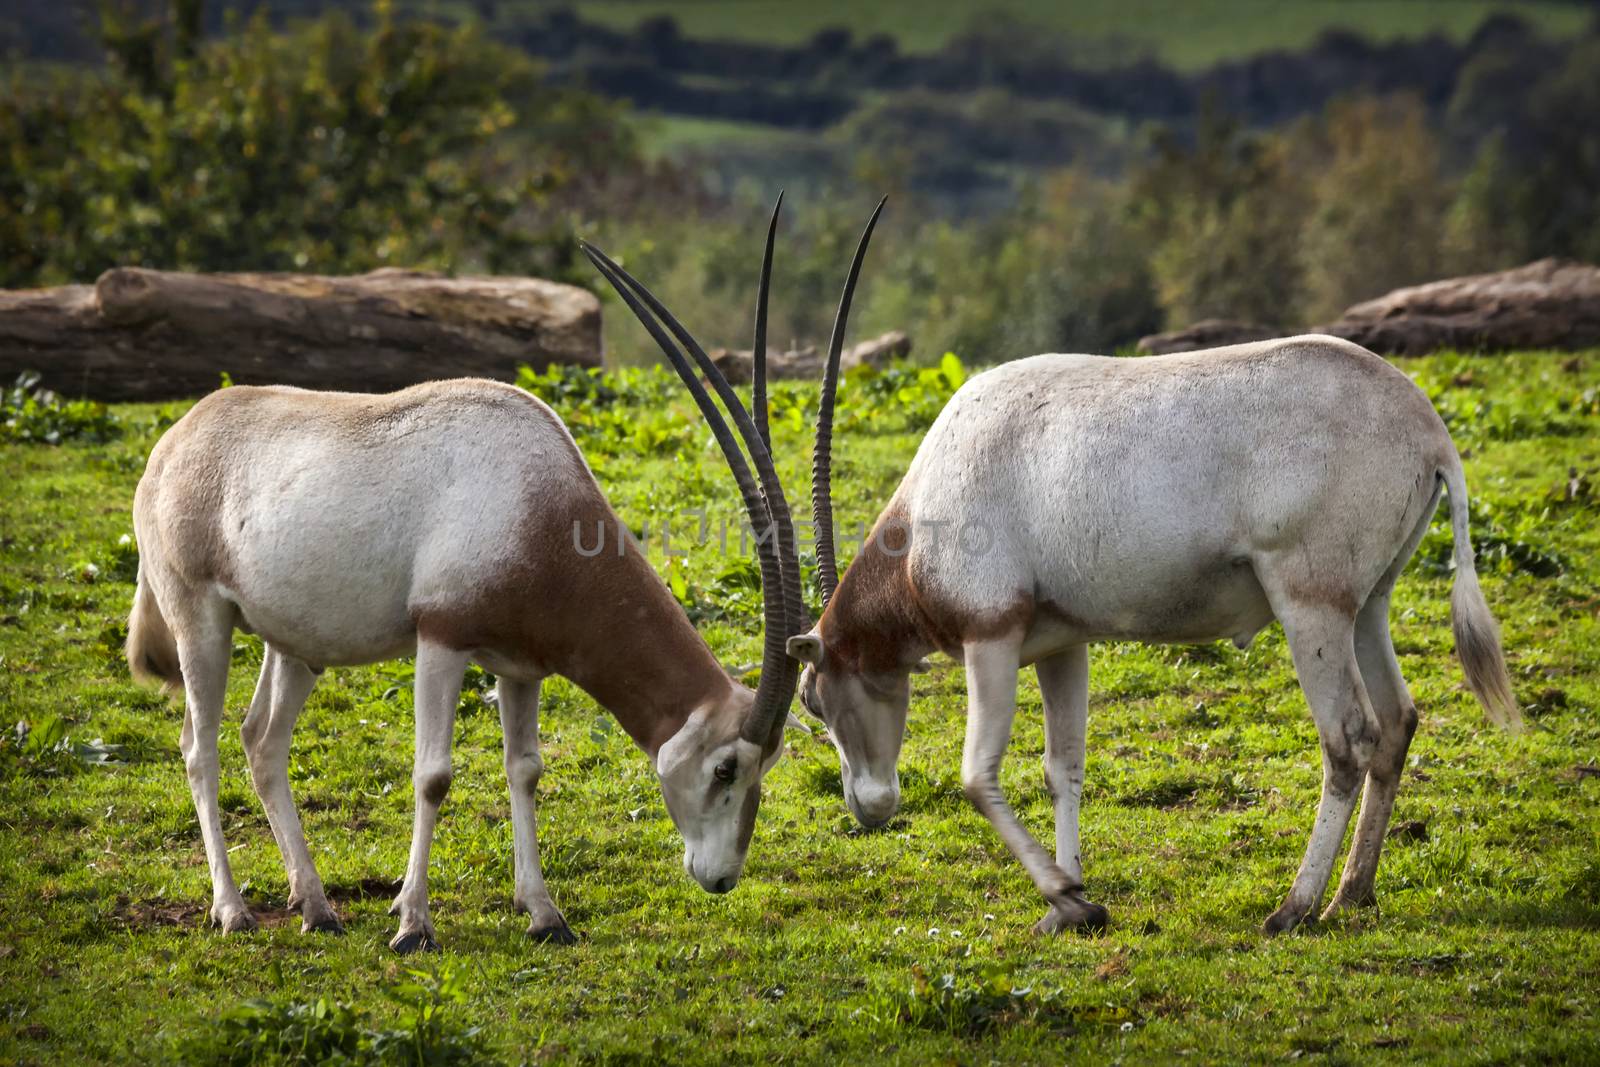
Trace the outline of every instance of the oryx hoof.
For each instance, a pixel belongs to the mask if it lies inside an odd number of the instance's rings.
[[[223,906],[213,906],[210,912],[210,921],[212,926],[218,928],[226,934],[253,932],[258,928],[258,922],[248,908],[242,903]]]
[[[1324,922],[1352,918],[1376,908],[1377,902],[1375,895],[1369,893],[1362,897],[1349,897],[1338,893],[1321,914],[1319,921]]]
[[[1266,919],[1263,925],[1263,933],[1269,936],[1276,936],[1287,932],[1301,925],[1306,919],[1310,911],[1309,907],[1287,901]]]
[[[1093,933],[1103,931],[1109,924],[1109,913],[1104,907],[1077,896],[1070,896],[1058,901],[1052,902],[1049,911],[1033,928],[1034,933],[1040,935],[1052,935],[1068,931],[1083,933]]]
[[[392,939],[389,947],[398,954],[407,954],[422,952],[441,952],[441,947],[432,928],[414,930],[400,930]]]
[[[562,917],[558,916],[554,921],[542,924],[531,923],[526,935],[535,943],[545,943],[561,945],[577,944],[578,938]]]
[[[303,914],[302,933],[323,933],[342,936],[345,932],[345,928],[339,918],[330,909],[318,914]]]

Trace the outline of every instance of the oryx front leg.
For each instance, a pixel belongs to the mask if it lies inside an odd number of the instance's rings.
[[[316,931],[343,933],[343,928],[327,897],[307,845],[288,780],[288,764],[292,731],[317,678],[306,663],[267,646],[255,695],[241,728],[241,738],[254,784],[284,862],[289,886],[288,907],[301,909],[303,932]]]
[[[404,884],[390,912],[400,916],[399,928],[389,946],[398,952],[439,949],[439,944],[429,913],[428,886],[428,861],[438,813],[451,783],[451,745],[454,719],[468,654],[419,639],[415,672],[415,750],[413,777],[415,797],[414,830]]]
[[[1323,759],[1324,777],[1318,811],[1303,860],[1287,898],[1264,924],[1267,933],[1279,933],[1297,926],[1321,901],[1360,790],[1381,737],[1379,723],[1366,693],[1354,649],[1354,620],[1339,610],[1323,605],[1292,604],[1281,617],[1296,671],[1317,727]]]
[[[213,891],[210,921],[227,933],[255,930],[257,923],[234,882],[220,822],[218,736],[224,708],[227,675],[231,659],[232,607],[218,598],[198,604],[192,615],[175,625],[186,700],[180,744],[205,849]]]
[[[1043,698],[1045,742],[1044,767],[1045,779],[1053,798],[1056,841],[1056,863],[1071,880],[1081,885],[1083,878],[1080,848],[1080,821],[1081,797],[1084,781],[1088,692],[1088,651],[1086,645],[1080,645],[1039,661],[1035,666]]]
[[[543,769],[538,732],[539,683],[500,678],[497,689],[504,740],[504,757],[510,793],[514,844],[514,905],[531,916],[528,934],[533,940],[569,944],[578,940],[550,896],[542,875],[537,838],[537,789]]]
[[[999,786],[999,768],[1009,740],[1014,713],[1020,648],[1014,639],[968,644],[965,650],[969,705],[962,769],[963,791],[976,808],[989,820],[1051,906],[1049,912],[1035,927],[1036,932],[1053,933],[1067,928],[1102,929],[1108,920],[1106,910],[1083,899],[1081,881],[1067,874],[1021,824],[1005,800]]]

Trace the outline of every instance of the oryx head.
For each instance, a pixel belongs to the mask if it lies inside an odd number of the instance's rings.
[[[923,659],[904,665],[869,665],[838,646],[830,648],[825,638],[826,617],[813,631],[788,639],[788,654],[805,664],[799,682],[801,703],[807,711],[823,721],[840,756],[843,791],[848,808],[860,823],[869,828],[883,825],[898,811],[900,796],[897,766],[904,736],[911,692],[910,675],[928,669]]]
[[[762,694],[735,683],[722,703],[697,709],[656,754],[655,768],[668,811],[685,842],[684,868],[707,892],[726,893],[737,884],[747,854],[760,801],[762,777],[780,759],[783,712],[765,742],[753,741],[744,735]],[[784,703],[792,693],[793,677],[790,673]]]
[[[758,547],[764,602],[765,640],[760,684],[754,692],[736,684],[718,705],[697,709],[681,729],[657,752],[656,768],[668,810],[685,840],[685,867],[708,891],[725,892],[736,884],[748,850],[759,802],[762,777],[777,760],[799,667],[786,653],[786,638],[806,631],[810,625],[801,592],[800,570],[791,517],[771,456],[766,407],[766,328],[768,293],[780,197],[769,226],[758,292],[754,345],[752,417],[698,342],[643,285],[592,245],[583,244],[584,251],[655,340],[689,390],[711,428],[737,482]],[[704,375],[739,431],[737,439],[700,380]],[[831,359],[835,377],[845,312],[841,307]],[[867,242],[864,235],[846,291],[846,308]]]

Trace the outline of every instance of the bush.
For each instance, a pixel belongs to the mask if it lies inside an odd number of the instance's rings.
[[[68,440],[80,439],[102,444],[121,435],[122,421],[102,403],[86,400],[64,401],[57,393],[39,386],[41,376],[36,372],[23,372],[10,389],[0,394],[0,442],[38,443],[56,445]]]
[[[605,136],[616,109],[589,105],[579,95],[542,86],[536,65],[512,49],[486,42],[470,30],[387,18],[381,5],[378,25],[365,31],[338,13],[278,35],[260,14],[242,29],[213,41],[164,51],[159,27],[104,27],[103,36],[117,62],[106,73],[15,71],[0,89],[0,288],[91,279],[110,267],[140,265],[169,269],[362,271],[391,264],[452,269],[467,265],[559,275],[570,271],[575,250],[569,236],[548,233],[531,209],[570,178],[631,151],[627,138]]]
[[[392,1065],[398,1067],[445,1067],[493,1062],[476,1028],[464,1027],[449,1017],[451,1011],[466,1001],[465,988],[454,972],[446,969],[436,973],[409,970],[405,979],[384,991],[402,1007],[397,1027],[376,1028],[368,1016],[345,1002],[326,998],[287,1002],[249,1000],[225,1012],[206,1036],[187,1045],[181,1058],[186,1062],[222,1067],[273,1067],[295,1065]]]

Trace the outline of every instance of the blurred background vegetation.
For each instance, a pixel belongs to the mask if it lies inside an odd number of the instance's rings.
[[[346,272],[393,266],[534,274],[593,284],[574,256],[579,234],[620,255],[712,345],[746,345],[761,220],[779,187],[792,198],[776,270],[775,344],[822,340],[850,247],[877,194],[893,195],[858,306],[858,332],[908,328],[925,359],[951,349],[980,364],[1046,350],[1112,350],[1154,330],[1212,316],[1304,327],[1396,286],[1553,255],[1600,261],[1600,25],[1590,5],[1558,2],[1092,2],[1064,5],[1018,0],[981,12],[952,0],[868,4],[618,0],[562,6],[529,0],[124,0],[16,0],[0,17],[0,288],[89,281],[110,266]],[[610,344],[643,358],[644,338],[613,329]]]

